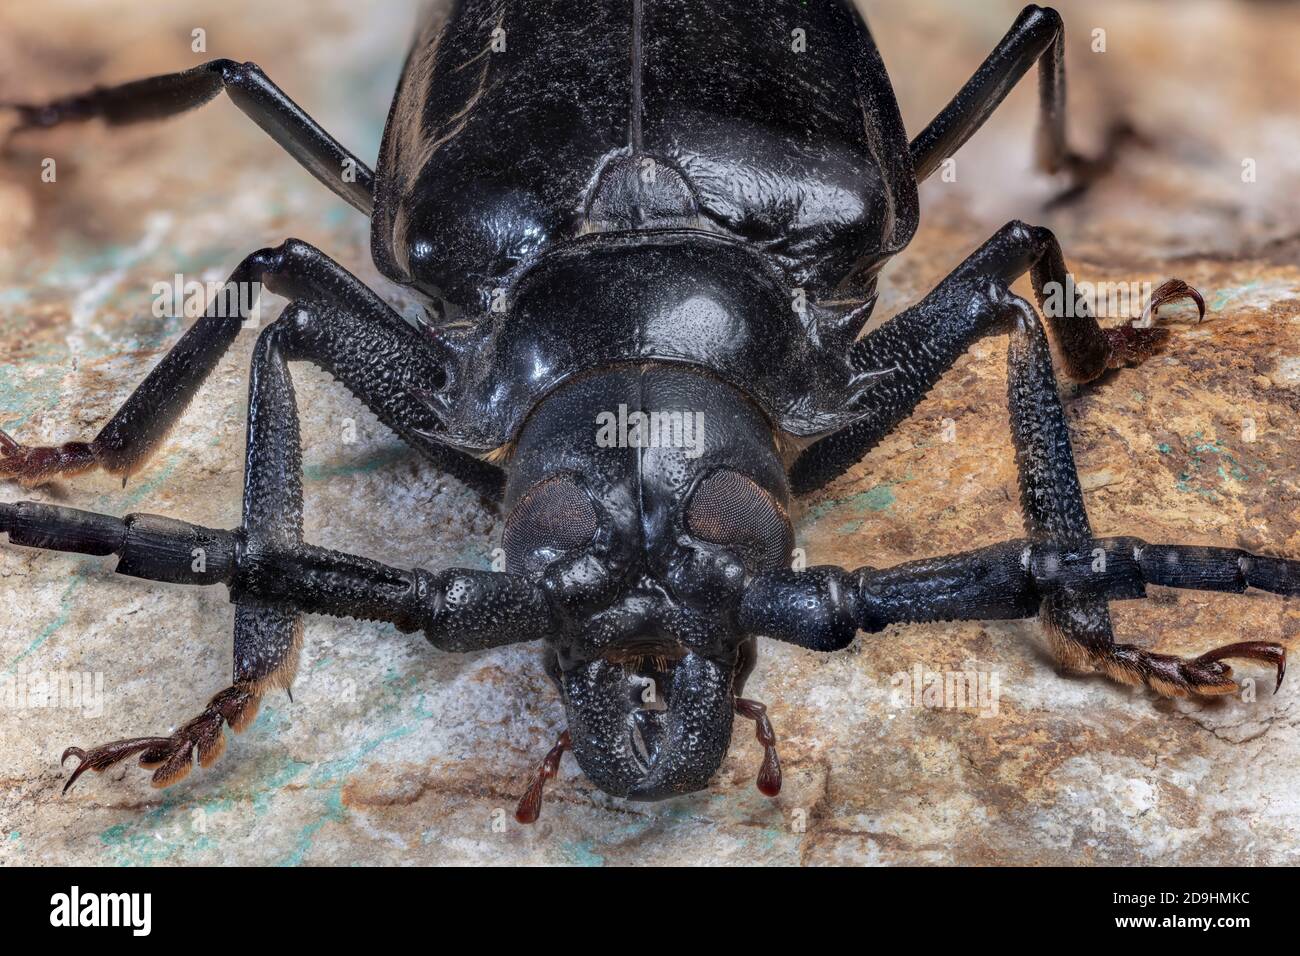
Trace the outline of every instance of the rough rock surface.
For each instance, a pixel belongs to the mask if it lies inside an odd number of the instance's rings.
[[[537,827],[516,826],[509,811],[563,720],[533,645],[460,657],[441,654],[386,627],[311,618],[293,702],[276,694],[219,763],[159,792],[134,765],[87,777],[65,798],[57,759],[64,746],[169,730],[229,682],[231,609],[222,590],[170,588],[112,576],[109,562],[0,547],[0,676],[10,684],[54,673],[103,675],[102,708],[0,704],[0,863],[507,863],[1295,863],[1300,852],[1300,691],[1248,666],[1259,693],[1215,702],[1169,702],[1098,679],[1058,675],[1035,623],[893,628],[831,658],[768,642],[750,690],[769,705],[780,739],[787,785],[774,802],[754,790],[759,747],[745,731],[708,792],[656,805],[630,805],[597,793],[566,760]],[[1043,205],[1061,186],[1030,171],[1034,82],[1029,79],[957,159],[956,182],[928,182],[917,240],[886,272],[881,318],[913,301],[1000,224],[1017,217],[1054,227],[1079,280],[1144,282],[1177,274],[1206,293],[1205,323],[1178,323],[1166,354],[1065,396],[1093,525],[1101,533],[1299,553],[1300,379],[1300,59],[1300,9],[1286,4],[1171,2],[1065,4],[1074,137],[1086,147],[1113,116],[1128,116],[1146,137],[1084,201],[1048,211]],[[30,442],[89,437],[175,340],[186,320],[154,317],[151,287],[174,276],[220,280],[245,252],[293,234],[321,246],[404,308],[402,293],[379,281],[367,255],[366,223],[300,171],[226,101],[152,129],[75,128],[14,140],[0,161],[0,424]],[[52,0],[0,10],[0,100],[51,95],[225,57],[255,60],[345,143],[373,157],[412,15],[396,2],[365,19],[342,4],[185,3],[156,6]],[[1005,408],[1005,337],[993,336],[958,363],[906,425],[799,513],[798,536],[812,563],[886,565],[1020,534]],[[324,374],[295,370],[302,404],[310,539],[398,564],[487,566],[499,518],[472,493],[415,458]],[[31,497],[114,513],[153,512],[225,527],[237,524],[250,332],[237,343],[157,458],[125,487],[98,475],[28,493],[6,484],[3,500]],[[867,4],[912,130],[933,115],[1014,19],[1015,2]],[[1300,604],[1271,596],[1164,592],[1113,607],[1120,638],[1183,654],[1248,637],[1296,642]],[[915,706],[891,677],[918,669],[998,679],[997,710]],[[206,29],[207,53],[190,52],[193,29]],[[44,158],[56,159],[57,181],[41,182]]]

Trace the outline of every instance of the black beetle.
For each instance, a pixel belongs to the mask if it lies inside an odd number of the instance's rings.
[[[372,219],[372,254],[383,274],[428,296],[430,316],[414,327],[326,255],[297,239],[250,254],[232,273],[231,286],[259,282],[292,301],[259,338],[253,358],[242,527],[224,532],[146,514],[119,518],[28,502],[0,505],[0,528],[17,545],[119,557],[117,572],[158,581],[227,585],[236,607],[234,683],[173,734],[66,751],[81,760],[68,782],[136,754],[164,786],[221,752],[224,725],[246,726],[267,688],[291,684],[305,612],[387,621],[454,652],[540,639],[569,722],[516,813],[531,822],[565,748],[604,792],[653,801],[705,787],[728,751],[735,712],[754,720],[766,752],[758,786],[771,795],[781,786],[773,732],[761,705],[741,697],[760,635],[827,652],[895,622],[1041,617],[1060,660],[1170,695],[1231,693],[1229,657],[1285,664],[1282,645],[1247,641],[1184,660],[1114,643],[1107,601],[1145,596],[1145,585],[1298,593],[1300,563],[1221,548],[1149,545],[1132,538],[1094,538],[1087,519],[1045,334],[1034,308],[1009,288],[1028,271],[1070,377],[1083,382],[1152,353],[1167,337],[1147,322],[1104,331],[1084,307],[1046,308],[1051,291],[1072,281],[1050,231],[1012,221],[966,259],[928,297],[863,337],[881,266],[908,243],[918,224],[918,184],[965,142],[1034,63],[1040,78],[1039,166],[1082,185],[1109,165],[1066,148],[1062,24],[1054,10],[1029,6],[955,99],[908,144],[887,73],[865,24],[847,2],[780,0],[463,0],[420,30],[398,85],[375,174],[337,143],[253,65],[220,60],[183,72],[14,109],[24,130],[98,117],[115,124],[172,116],[224,92],[322,182]],[[1027,537],[885,570],[792,567],[791,493],[809,493],[845,470],[911,411],[940,376],[979,337],[1009,330],[1009,401]],[[505,502],[505,570],[403,571],[303,542],[300,440],[289,361],[310,361],[328,370],[405,440],[444,468]],[[93,441],[29,448],[0,433],[0,474],[29,484],[98,467],[126,477],[147,460],[241,328],[242,312],[209,307]],[[1148,312],[1175,298],[1200,296],[1174,279],[1155,294]]]

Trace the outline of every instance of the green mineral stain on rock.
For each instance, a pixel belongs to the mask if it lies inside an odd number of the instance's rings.
[[[593,840],[584,840],[586,841],[566,843],[561,850],[567,861],[575,865],[584,866],[603,866],[606,859],[595,851]]]
[[[192,846],[191,831],[178,821],[169,822],[173,811],[180,808],[176,798],[168,797],[158,806],[133,821],[116,824],[103,831],[99,837],[114,864],[121,866],[152,865],[162,862]]]
[[[1230,301],[1246,293],[1259,284],[1257,281],[1252,281],[1234,289],[1223,289],[1218,291],[1207,307],[1208,311],[1215,312],[1221,311]]]
[[[344,820],[349,812],[342,800],[342,791],[351,773],[373,752],[389,742],[408,736],[418,730],[418,723],[404,723],[362,742],[345,756],[315,765],[307,781],[307,789],[323,791],[324,803],[321,816],[300,829],[291,851],[278,861],[280,866],[298,866],[305,861],[319,832],[329,823]],[[370,711],[366,719],[373,723],[381,722],[383,718],[404,718],[408,711],[419,720],[427,720],[434,715],[424,705],[423,697],[418,698],[413,705],[409,698],[420,675],[402,673],[390,668],[383,682],[382,702]]]
[[[861,506],[871,511],[882,511],[887,509],[895,503],[895,496],[889,485],[879,485],[859,495]]]
[[[1219,440],[1206,441],[1200,431],[1184,439],[1190,463],[1179,474],[1176,480],[1176,489],[1181,492],[1198,494],[1211,500],[1219,500],[1215,489],[1202,484],[1212,468],[1217,480],[1216,484],[1221,485],[1231,479],[1243,482],[1250,480],[1246,468]],[[1162,452],[1169,453],[1168,445],[1159,446]],[[1210,456],[1217,458],[1217,462],[1209,461]]]
[[[39,650],[50,638],[64,627],[72,614],[71,597],[84,581],[84,573],[79,570],[72,572],[70,581],[60,597],[61,610],[56,617],[44,626],[27,646],[15,657],[10,662],[0,675],[11,675],[22,661]]]
[[[815,522],[830,514],[843,510],[850,515],[862,515],[886,510],[892,506],[896,500],[891,484],[883,483],[863,492],[858,493],[844,499],[833,499],[822,502],[809,509],[806,520],[810,522]],[[859,528],[862,522],[851,521],[839,530],[845,533],[851,533]]]
[[[401,463],[414,460],[410,450],[404,446],[393,446],[368,455],[365,455],[348,460],[306,465],[303,469],[304,478],[310,482],[322,481],[332,477],[361,474],[373,473]]]

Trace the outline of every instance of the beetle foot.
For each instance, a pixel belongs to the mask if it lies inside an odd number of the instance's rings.
[[[1107,362],[1107,368],[1117,368],[1138,365],[1163,348],[1169,337],[1169,330],[1153,326],[1161,307],[1169,303],[1186,299],[1194,302],[1198,310],[1198,322],[1205,316],[1205,301],[1198,291],[1180,279],[1170,278],[1155,289],[1140,318],[1134,322],[1115,328],[1101,330],[1110,344],[1110,353]]]
[[[1037,146],[1038,151],[1037,162],[1040,169],[1050,174],[1064,173],[1066,185],[1044,204],[1048,210],[1069,205],[1083,198],[1094,184],[1112,172],[1123,150],[1132,145],[1147,145],[1150,141],[1126,119],[1121,117],[1111,122],[1107,128],[1101,148],[1097,155],[1091,156],[1072,151],[1057,155],[1049,139],[1039,139]]]
[[[1198,311],[1198,323],[1205,317],[1205,305],[1203,297],[1195,288],[1178,278],[1169,278],[1154,290],[1149,301],[1137,323],[1138,327],[1149,327],[1157,317],[1161,307],[1174,301],[1189,300],[1196,304]]]
[[[25,487],[33,487],[58,476],[75,476],[97,467],[98,463],[93,443],[70,442],[57,446],[24,446],[16,441],[4,431],[0,431],[0,479],[16,480]]]
[[[1110,349],[1105,368],[1112,369],[1136,366],[1163,349],[1171,335],[1167,329],[1138,327],[1131,324],[1116,328],[1102,329],[1103,333],[1108,341]]]
[[[757,789],[766,796],[774,797],[779,794],[782,783],[782,776],[780,763],[776,748],[776,736],[763,704],[753,700],[739,698],[735,699],[735,712],[741,716],[755,721],[756,729],[756,738],[764,749],[764,756],[756,782]]]
[[[547,754],[540,766],[532,782],[518,804],[515,813],[516,820],[522,824],[532,824],[539,818],[543,799],[543,792],[546,781],[556,777],[563,754],[571,745],[570,733],[566,729],[558,739],[556,744]]]
[[[210,766],[224,752],[225,742],[222,727],[224,722],[239,733],[253,721],[260,703],[261,691],[253,687],[236,685],[228,688],[214,696],[200,715],[184,725],[168,737],[147,737],[115,741],[87,750],[77,747],[67,747],[61,758],[61,765],[71,756],[80,760],[62,790],[65,794],[86,770],[101,772],[129,757],[140,754],[139,766],[154,770],[151,783],[156,787],[166,787],[186,777],[192,768],[195,749],[201,766]]]
[[[1270,642],[1242,642],[1221,647],[1191,659],[1151,652],[1129,645],[1117,645],[1102,653],[1097,663],[1104,672],[1114,680],[1131,685],[1144,685],[1165,697],[1186,697],[1192,695],[1209,697],[1235,693],[1241,686],[1232,676],[1232,668],[1223,661],[1228,658],[1257,661],[1273,664],[1276,669],[1275,694],[1285,676],[1286,650],[1282,645]]]

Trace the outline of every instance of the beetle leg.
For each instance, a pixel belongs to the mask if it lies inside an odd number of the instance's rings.
[[[1120,682],[1144,684],[1163,696],[1222,695],[1239,689],[1226,659],[1254,660],[1274,665],[1279,686],[1285,672],[1286,648],[1279,643],[1252,641],[1226,645],[1189,660],[1114,642],[1108,601],[1145,597],[1146,584],[1234,592],[1255,588],[1285,595],[1300,595],[1300,561],[1255,555],[1235,549],[1149,544],[1134,538],[1094,539],[1073,457],[1046,337],[1029,303],[1012,296],[1003,305],[1014,318],[1008,357],[1008,395],[1024,522],[1029,538],[951,556],[926,559],[886,570],[818,568],[756,576],[742,599],[739,620],[744,630],[824,651],[846,648],[858,629],[874,632],[896,622],[1015,619],[1040,615],[1056,656],[1064,667],[1095,669]]]
[[[987,120],[1018,81],[1037,62],[1039,71],[1039,125],[1036,142],[1036,163],[1046,173],[1066,172],[1073,182],[1071,187],[1057,202],[1080,194],[1091,182],[1111,169],[1120,147],[1136,135],[1126,121],[1111,124],[1101,153],[1095,158],[1084,157],[1069,148],[1066,132],[1066,90],[1064,56],[1064,25],[1057,11],[1031,4],[1021,12],[1014,24],[970,79],[939,114],[911,142],[910,149],[918,183],[926,179],[947,158],[953,155]]]
[[[1169,336],[1166,330],[1148,325],[1162,306],[1179,299],[1192,299],[1203,317],[1205,304],[1197,291],[1173,278],[1156,288],[1141,319],[1117,328],[1102,329],[1085,300],[1069,293],[1075,286],[1055,237],[1048,229],[1012,220],[958,266],[923,301],[897,315],[858,341],[848,353],[849,366],[865,383],[857,402],[864,415],[850,426],[814,443],[796,460],[791,471],[792,490],[801,494],[816,489],[847,469],[913,411],[938,380],[978,340],[1004,328],[1013,314],[1011,284],[1029,271],[1035,293],[1059,349],[1065,373],[1073,380],[1088,383],[1112,368],[1134,364],[1158,350]]]
[[[1114,328],[1101,328],[1084,298],[1068,299],[1065,293],[1074,286],[1056,237],[1048,228],[1013,222],[1002,228],[984,248],[988,255],[987,264],[1008,286],[1028,270],[1038,304],[1061,351],[1065,373],[1080,384],[1094,380],[1110,369],[1137,364],[1160,349],[1168,339],[1168,331],[1152,324],[1162,307],[1176,301],[1189,300],[1197,307],[1198,321],[1205,316],[1205,303],[1199,292],[1180,279],[1168,279],[1155,289],[1139,318]]]
[[[1008,390],[1012,438],[1015,449],[1025,527],[1031,538],[1076,547],[1092,537],[1046,337],[1029,304],[1019,299],[1019,317],[1012,331],[1008,354]],[[1279,686],[1285,669],[1285,650],[1281,645],[1260,643],[1231,645],[1188,660],[1115,643],[1107,599],[1073,592],[1066,588],[1043,600],[1039,613],[1056,657],[1065,668],[1095,669],[1122,683],[1144,684],[1162,696],[1215,695],[1235,692],[1239,688],[1223,658],[1238,657],[1275,663]],[[1169,573],[1179,563],[1175,552],[1173,566],[1164,567],[1170,581],[1181,576]],[[1182,293],[1176,286],[1169,294]]]
[[[188,777],[196,750],[200,766],[209,766],[225,750],[224,723],[237,733],[253,722],[265,689],[276,685],[288,692],[296,670],[302,639],[302,616],[290,609],[239,604],[236,609],[233,646],[235,683],[214,697],[201,714],[167,737],[115,741],[87,751],[73,746],[63,753],[63,762],[71,755],[81,759],[64,787],[65,793],[86,769],[101,771],[138,752],[140,766],[154,769],[152,784],[165,787]],[[301,443],[296,401],[284,349],[288,324],[278,320],[260,336],[252,357],[241,546],[246,550],[291,549],[302,545]]]
[[[311,304],[320,314],[316,321],[298,323],[292,357],[311,361],[335,375],[389,427],[436,464],[492,496],[502,485],[501,471],[436,441],[437,424],[420,391],[443,380],[445,370],[428,336],[417,331],[358,279],[318,249],[291,238],[277,247],[260,249],[241,261],[228,279],[225,289],[266,288]],[[22,445],[0,431],[0,478],[10,478],[29,486],[99,467],[124,479],[146,464],[250,318],[252,296],[242,294],[218,296],[91,441],[44,447]]]
[[[18,114],[16,131],[47,128],[67,122],[101,118],[114,126],[169,117],[203,105],[224,89],[234,103],[318,180],[366,215],[372,214],[374,172],[341,145],[269,79],[256,64],[217,59],[182,72],[156,76],[114,86],[100,87],[40,104],[0,104]]]
[[[1008,401],[1012,443],[1015,450],[1023,523],[1031,538],[1071,544],[1091,538],[1091,531],[1046,337],[1029,304],[1019,299],[1019,314],[1008,345]],[[1042,601],[1039,614],[1058,662],[1067,667],[1084,657],[1099,663],[1116,648],[1108,602],[1103,597],[1071,595],[1068,590]]]
[[[561,734],[553,748],[548,752],[525,793],[517,805],[515,816],[517,821],[522,824],[532,824],[539,818],[542,804],[545,783],[557,775],[560,761],[565,751],[571,748],[570,734],[567,730]]]
[[[139,753],[145,765],[159,764],[154,779],[162,787],[185,776],[195,750],[204,765],[217,757],[223,745],[220,732],[223,722],[238,730],[250,723],[262,694],[272,687],[288,688],[296,663],[300,639],[299,613],[318,613],[394,623],[401,632],[423,631],[429,642],[446,651],[468,651],[541,638],[552,624],[546,598],[532,581],[510,574],[454,569],[436,573],[398,570],[361,557],[289,542],[295,535],[263,524],[261,533],[221,531],[149,515],[133,515],[123,519],[56,506],[23,502],[0,505],[0,529],[14,545],[119,557],[117,573],[172,583],[227,584],[236,603],[235,683],[212,700],[201,715],[170,736],[118,741],[85,751],[72,747],[64,755],[82,758],[74,777],[88,769],[101,770]],[[249,497],[267,507],[284,495],[268,494],[253,481]],[[246,508],[246,517],[260,512]],[[269,420],[278,416],[268,408]]]
[[[92,443],[74,441],[55,446],[42,446],[28,447],[20,444],[7,433],[0,429],[0,477],[16,478],[24,487],[34,487],[56,475],[73,477],[91,470],[98,466],[96,451]]]
[[[87,769],[101,770],[139,753],[141,766],[155,767],[154,785],[166,786],[188,775],[196,749],[201,765],[212,763],[224,748],[223,723],[238,731],[251,722],[264,691],[275,685],[287,691],[296,669],[302,633],[301,610],[389,619],[408,632],[423,626],[433,642],[446,632],[446,646],[485,646],[502,631],[507,641],[535,637],[522,624],[544,622],[545,601],[532,588],[512,579],[500,589],[470,581],[452,574],[442,578],[402,572],[349,556],[327,554],[302,543],[301,441],[295,395],[288,364],[291,355],[312,355],[313,344],[344,331],[361,336],[355,347],[366,348],[365,328],[320,329],[342,319],[335,311],[318,314],[297,300],[258,339],[251,370],[243,520],[239,533],[219,532],[164,519],[122,521],[69,509],[24,505],[0,505],[0,531],[8,532],[13,543],[122,556],[118,570],[138,576],[193,583],[228,582],[236,604],[233,686],[215,697],[202,713],[170,736],[116,741],[87,751],[71,747],[63,755],[81,758],[68,787]],[[343,367],[346,355],[334,354],[336,367]],[[456,597],[449,608],[446,593],[455,590]]]

